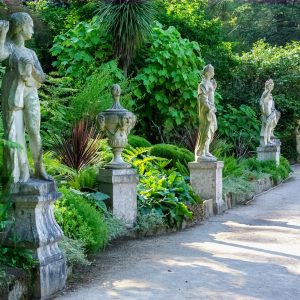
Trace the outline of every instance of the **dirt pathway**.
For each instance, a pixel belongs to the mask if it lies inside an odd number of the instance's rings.
[[[296,166],[294,176],[287,182],[257,198],[247,206],[238,207],[228,211],[224,214],[212,218],[204,224],[174,234],[141,240],[134,240],[121,242],[99,255],[94,265],[78,271],[66,291],[54,299],[63,300],[89,300],[120,299],[124,300],[135,299],[141,300],[148,299],[224,299],[233,300],[237,299],[246,300],[262,299],[279,300],[300,300],[300,166]]]

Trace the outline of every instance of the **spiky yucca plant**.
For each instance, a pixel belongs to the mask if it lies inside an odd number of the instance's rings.
[[[153,0],[100,0],[98,12],[99,15],[106,24],[108,33],[112,35],[112,45],[115,57],[119,59],[119,63],[124,72],[124,76],[127,77],[128,68],[138,48],[142,43],[147,34],[151,31],[151,25],[154,19],[155,5]]]

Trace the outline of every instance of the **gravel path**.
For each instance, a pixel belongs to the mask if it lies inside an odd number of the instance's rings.
[[[258,197],[247,206],[242,206],[232,209],[221,215],[211,218],[202,225],[169,235],[152,238],[119,242],[100,254],[93,265],[77,271],[67,290],[55,298],[61,300],[89,300],[120,299],[124,300],[135,299],[141,300],[148,299],[205,299],[252,300],[257,299],[286,300],[300,300],[300,166],[297,166],[292,178],[285,183]]]

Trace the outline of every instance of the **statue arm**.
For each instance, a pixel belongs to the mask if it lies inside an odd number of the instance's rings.
[[[210,105],[207,93],[205,86],[201,83],[200,83],[198,87],[198,101],[202,103],[200,104],[206,106],[209,110],[211,109],[211,105]],[[199,100],[202,99],[202,101]],[[200,105],[199,106],[200,108]]]
[[[6,59],[9,56],[10,52],[8,49],[6,41],[7,33],[9,29],[9,22],[4,20],[0,20],[0,61],[2,61]]]
[[[217,87],[217,83],[215,79],[213,79],[211,80],[213,87],[214,91],[215,91]]]
[[[32,75],[34,79],[40,83],[43,83],[45,81],[45,77],[46,77],[44,72],[43,71],[38,59],[35,52],[33,50],[32,53],[34,61],[34,64],[32,70]]]
[[[262,95],[260,99],[260,109],[262,114],[264,115],[266,114],[265,110],[264,101],[265,99],[268,95],[268,91],[265,90]]]

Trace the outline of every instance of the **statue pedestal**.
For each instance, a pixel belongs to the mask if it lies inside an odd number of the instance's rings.
[[[300,163],[300,134],[297,134],[296,137],[297,152],[297,163]]]
[[[53,203],[60,195],[56,189],[55,183],[50,181],[34,180],[30,180],[25,183],[17,183],[12,186],[9,198],[14,204],[14,214],[15,220],[8,234],[8,239],[4,242],[8,246],[12,245],[11,239],[17,240],[17,247],[32,251],[33,259],[37,260],[37,266],[34,273],[33,294],[33,299],[46,299],[64,288],[67,276],[66,271],[66,263],[65,258],[58,246],[58,242],[63,237],[63,233],[58,224],[56,223],[53,212]]]
[[[198,162],[189,162],[190,178],[190,183],[192,188],[194,192],[198,195],[204,200],[213,199],[214,214],[218,214],[226,210],[226,205],[222,197],[222,170],[225,164],[221,161],[202,161]]]
[[[271,160],[276,162],[276,165],[279,165],[280,161],[280,144],[275,144],[277,145],[270,145],[257,147],[257,160],[262,161],[264,161]]]
[[[97,179],[99,190],[104,193],[109,195],[111,198],[109,202],[109,205],[112,210],[114,217],[124,220],[128,227],[133,227],[136,222],[137,214],[137,172],[133,169],[99,169]]]

